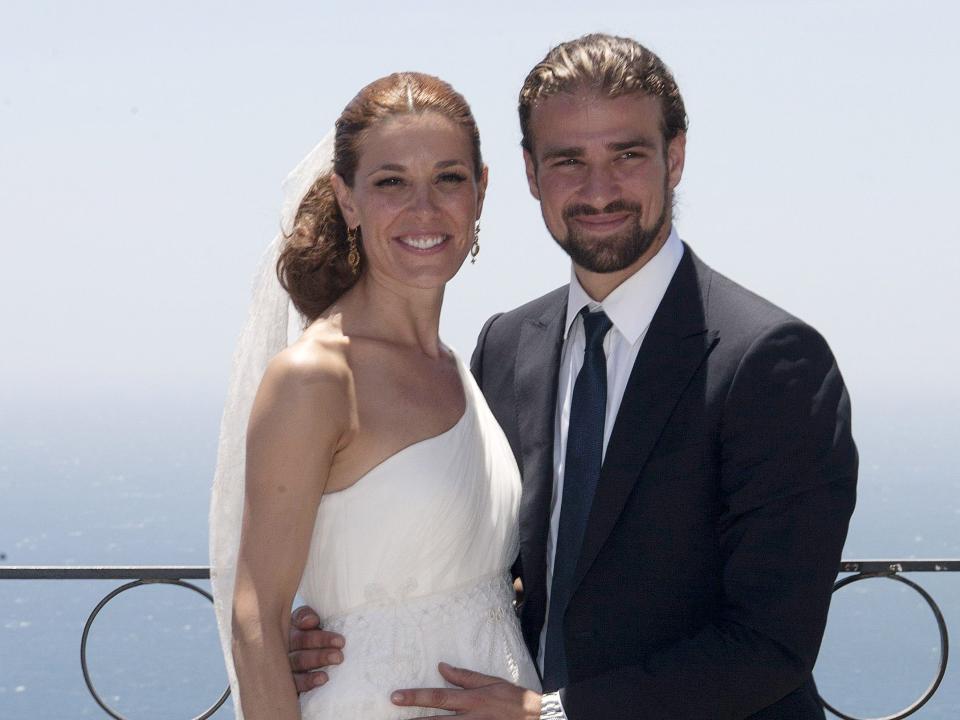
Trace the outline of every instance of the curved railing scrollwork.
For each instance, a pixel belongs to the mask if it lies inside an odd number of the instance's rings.
[[[840,573],[848,575],[835,582],[833,592],[835,593],[843,588],[856,582],[879,578],[898,582],[912,589],[921,596],[933,615],[937,625],[940,643],[940,651],[937,670],[932,681],[924,692],[913,702],[906,707],[892,714],[873,718],[861,718],[841,711],[832,705],[821,696],[820,701],[823,706],[836,716],[845,720],[901,720],[913,714],[928,702],[938,690],[946,672],[949,656],[949,636],[947,626],[939,606],[930,594],[916,582],[902,576],[902,573],[931,572],[960,572],[960,559],[940,560],[910,559],[912,560],[846,560],[841,562]]]
[[[0,579],[43,580],[131,580],[105,595],[88,616],[82,632],[80,646],[80,663],[85,683],[92,697],[108,716],[117,720],[128,720],[108,704],[98,692],[93,682],[87,662],[87,644],[91,628],[98,615],[109,602],[122,593],[146,585],[173,585],[186,588],[212,601],[210,593],[187,580],[209,580],[209,568],[202,566],[131,566],[127,567],[109,566],[35,566],[5,567],[0,564]],[[228,686],[214,704],[192,720],[207,720],[226,702],[231,692]]]

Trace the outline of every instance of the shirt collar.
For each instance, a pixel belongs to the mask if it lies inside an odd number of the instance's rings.
[[[614,326],[632,345],[638,341],[648,328],[684,253],[684,246],[673,226],[667,240],[658,253],[636,272],[625,280],[600,303],[593,300],[582,287],[572,267],[569,289],[564,339],[569,332],[581,309],[587,304],[592,312],[600,308],[607,314]]]

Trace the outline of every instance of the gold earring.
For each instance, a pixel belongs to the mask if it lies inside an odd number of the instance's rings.
[[[481,229],[480,223],[478,219],[475,226],[475,239],[470,251],[471,259],[471,264],[476,264],[476,258],[480,251],[479,236]]]
[[[360,255],[357,244],[357,238],[358,228],[348,228],[347,237],[349,247],[347,259],[349,265],[354,275],[358,274],[360,265]]]

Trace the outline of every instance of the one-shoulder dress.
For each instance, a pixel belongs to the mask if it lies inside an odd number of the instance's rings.
[[[509,570],[518,553],[518,512],[521,488],[519,472],[510,447],[465,364],[456,358],[466,401],[464,415],[447,431],[409,446],[384,460],[347,489],[322,496],[299,595],[319,613],[324,628],[345,635],[344,663],[328,668],[329,682],[300,696],[304,720],[343,718],[394,720],[444,714],[440,711],[398,707],[389,702],[390,692],[398,688],[446,686],[436,667],[440,661],[494,675],[532,689],[539,689],[539,679],[524,643],[512,603],[515,598]]]

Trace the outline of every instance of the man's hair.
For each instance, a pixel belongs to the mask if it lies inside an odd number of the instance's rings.
[[[601,34],[590,34],[556,46],[529,73],[520,91],[518,106],[523,148],[532,153],[532,139],[530,133],[530,119],[532,111],[539,101],[556,94],[588,91],[613,97],[634,93],[651,95],[660,99],[662,113],[661,124],[665,145],[679,134],[687,130],[688,122],[682,97],[671,72],[657,55],[633,39]]]

